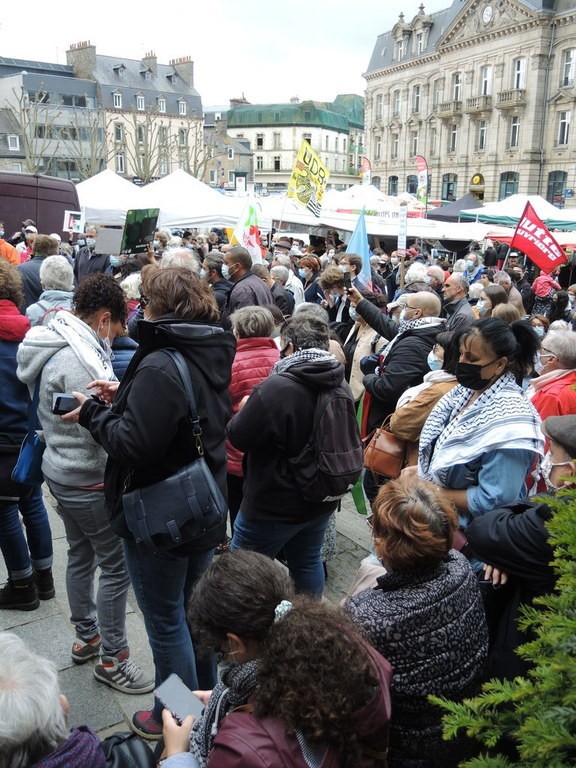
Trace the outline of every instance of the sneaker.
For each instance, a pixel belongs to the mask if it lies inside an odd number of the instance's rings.
[[[34,576],[38,592],[38,596],[40,600],[46,600],[54,598],[56,593],[55,592],[54,582],[51,568],[39,570],[34,572]]]
[[[163,730],[162,724],[158,723],[154,717],[152,710],[145,710],[135,712],[132,718],[132,730],[141,737],[147,740],[151,740],[155,741],[161,739]]]
[[[90,660],[90,659],[99,657],[101,646],[101,638],[99,634],[96,634],[91,640],[87,641],[77,638],[73,645],[71,656],[74,663],[79,664],[83,664]]]
[[[4,587],[0,589],[0,609],[6,609],[26,611],[31,611],[37,609],[40,603],[36,586],[32,577],[20,580],[13,580],[9,578]]]
[[[101,663],[96,665],[94,669],[94,677],[99,681],[115,689],[128,694],[144,694],[153,691],[155,686],[154,680],[145,678],[144,672],[130,658],[128,648],[113,656],[102,656]]]

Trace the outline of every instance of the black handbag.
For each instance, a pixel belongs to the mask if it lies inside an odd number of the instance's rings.
[[[114,734],[108,737],[101,742],[101,747],[104,753],[106,760],[106,768],[156,768],[157,762],[150,747],[133,733],[129,732],[123,732]]]
[[[189,372],[183,356],[177,350],[165,349],[166,353],[172,358],[178,369],[188,400],[190,421],[198,455],[196,459],[162,481],[124,493],[122,498],[126,523],[138,546],[143,552],[157,554],[190,542],[217,528],[225,522],[228,510],[227,504],[203,456],[202,434]]]

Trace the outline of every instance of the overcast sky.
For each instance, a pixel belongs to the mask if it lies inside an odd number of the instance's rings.
[[[293,0],[286,2],[275,0],[172,0],[168,2],[135,2],[131,0],[100,0],[94,3],[72,3],[62,0],[28,0],[22,9],[5,0],[0,11],[0,56],[66,63],[66,50],[71,43],[88,40],[96,46],[97,53],[140,60],[147,51],[154,50],[160,63],[167,64],[170,59],[189,55],[195,63],[195,84],[205,106],[226,106],[230,99],[243,95],[252,103],[286,102],[292,97],[330,101],[339,93],[364,93],[365,82],[361,75],[367,68],[377,36],[395,25],[401,8],[409,22],[417,13],[421,0],[410,0],[406,3],[392,3],[388,0]],[[432,13],[450,5],[452,0],[427,0],[424,11]]]

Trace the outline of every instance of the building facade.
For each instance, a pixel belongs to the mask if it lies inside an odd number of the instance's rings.
[[[330,171],[328,186],[342,189],[358,182],[360,159],[363,153],[364,114],[362,97],[354,95],[340,95],[331,103],[293,100],[288,104],[249,104],[244,101],[233,101],[226,115],[228,135],[239,141],[248,141],[254,156],[254,181],[256,193],[285,192],[302,139],[306,139]]]
[[[378,37],[366,74],[366,153],[372,163],[373,182],[388,194],[417,190],[416,155],[425,156],[429,170],[429,198],[453,201],[470,191],[486,201],[500,200],[514,193],[539,194],[557,206],[576,205],[576,144],[571,122],[576,103],[576,2],[572,0],[454,0],[450,8],[428,15],[423,4],[409,21],[402,12],[394,28]]]

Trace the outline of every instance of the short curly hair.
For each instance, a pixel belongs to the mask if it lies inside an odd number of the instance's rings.
[[[23,303],[24,299],[22,279],[19,270],[4,260],[0,258],[0,299],[11,301],[18,307]]]
[[[111,312],[111,322],[120,322],[125,325],[127,318],[127,310],[124,293],[117,280],[110,275],[99,273],[89,274],[76,288],[73,297],[73,308],[76,315],[85,321],[104,308]]]

